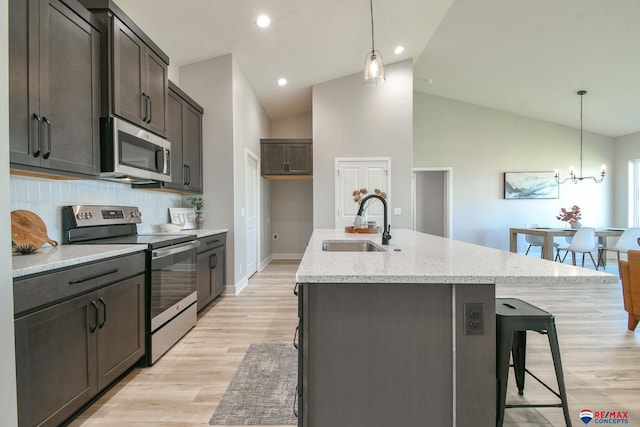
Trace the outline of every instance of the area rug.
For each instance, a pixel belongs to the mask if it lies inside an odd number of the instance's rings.
[[[210,425],[297,425],[297,419],[293,413],[294,399],[297,381],[297,352],[290,343],[264,343],[260,344],[251,344],[232,380],[209,422]]]

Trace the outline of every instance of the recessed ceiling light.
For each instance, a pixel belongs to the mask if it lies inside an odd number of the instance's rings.
[[[287,79],[283,78],[280,78],[278,81],[278,85],[280,86],[284,86],[287,85]]]
[[[262,14],[264,15],[259,15],[256,21],[256,23],[260,28],[264,28],[269,26],[270,24],[270,18],[266,15]]]
[[[397,55],[402,54],[400,53],[404,52],[404,47],[402,46],[398,46],[394,49],[394,53]]]

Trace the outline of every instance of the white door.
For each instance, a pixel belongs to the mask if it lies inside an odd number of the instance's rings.
[[[246,174],[245,178],[246,194],[246,237],[247,259],[247,277],[251,277],[257,270],[257,217],[258,195],[258,159],[247,151],[246,156]]]
[[[389,202],[390,174],[390,158],[340,158],[336,160],[335,181],[335,203],[336,209],[334,227],[340,229],[353,224],[360,205],[354,201],[354,192],[364,188],[372,195],[376,188],[387,194],[387,201],[388,209],[391,209]],[[382,227],[384,218],[383,211],[383,204],[375,200],[367,202],[366,211],[368,220],[377,222],[379,227]]]

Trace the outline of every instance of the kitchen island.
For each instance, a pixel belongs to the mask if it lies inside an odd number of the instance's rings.
[[[495,359],[495,286],[501,284],[567,284],[618,283],[618,277],[608,274],[406,230],[395,230],[389,245],[381,246],[381,252],[333,252],[323,250],[323,240],[369,240],[380,246],[380,234],[365,235],[344,233],[338,230],[314,230],[296,275],[300,320],[298,336],[299,358],[298,412],[300,426],[379,426],[400,425],[404,427],[429,425],[462,427],[495,425],[496,392]]]

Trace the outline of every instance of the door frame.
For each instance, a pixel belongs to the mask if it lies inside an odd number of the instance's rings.
[[[412,196],[411,204],[412,210],[412,229],[416,230],[417,201],[416,172],[444,172],[445,190],[444,213],[445,225],[444,223],[445,238],[450,238],[452,234],[452,222],[450,217],[452,210],[452,175],[453,171],[451,167],[423,167],[419,168],[412,168],[411,192]]]
[[[249,158],[255,161],[256,165],[255,181],[253,184],[255,189],[254,204],[256,212],[256,272],[260,271],[260,259],[261,237],[261,219],[260,174],[260,158],[247,148],[245,148],[245,157],[244,161],[245,169],[245,208],[247,205],[247,200],[248,196],[247,187],[249,184],[247,163]],[[248,245],[246,245],[248,241],[247,230],[247,213],[245,216],[245,235],[247,239],[244,243],[247,247],[245,253],[245,257],[248,255]],[[247,258],[245,258],[246,277],[249,278],[248,265]]]

